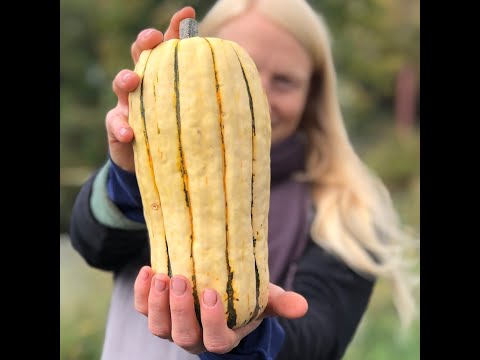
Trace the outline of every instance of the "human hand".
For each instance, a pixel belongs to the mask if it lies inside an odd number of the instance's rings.
[[[139,84],[140,78],[133,70],[123,69],[118,73],[113,81],[113,89],[118,99],[117,105],[107,113],[106,120],[106,126],[110,156],[113,161],[121,168],[127,171],[134,172],[134,163],[132,141],[134,136],[132,128],[128,125],[128,111],[129,113],[128,99],[129,93],[135,90]],[[135,65],[136,64],[142,51],[153,48],[165,40],[179,37],[179,24],[182,19],[187,18],[195,18],[195,10],[191,7],[184,7],[172,16],[169,26],[165,34],[155,29],[146,29],[140,32],[131,47],[131,54]]]
[[[278,316],[292,319],[302,317],[308,309],[308,304],[304,297],[294,292],[286,291],[270,282],[268,303],[264,312],[259,319],[237,329],[230,329],[227,325],[223,304],[217,292],[213,290],[205,290],[199,297],[201,319],[202,327],[198,321],[195,312],[191,284],[184,276],[177,275],[170,278],[163,274],[154,274],[150,266],[144,266],[140,271],[136,279],[134,287],[135,298],[135,308],[141,313],[148,317],[148,325],[151,332],[162,339],[168,339],[192,354],[198,354],[205,351],[217,353],[226,353],[236,347],[242,339],[258,327],[265,316]]]

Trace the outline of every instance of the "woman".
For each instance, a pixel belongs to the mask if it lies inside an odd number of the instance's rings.
[[[214,36],[235,41],[250,54],[258,68],[270,107],[272,126],[271,168],[272,172],[269,224],[269,266],[272,283],[267,314],[272,316],[235,331],[226,328],[221,305],[215,292],[204,293],[201,304],[202,328],[196,320],[189,281],[179,276],[154,275],[149,265],[148,241],[134,168],[132,146],[133,133],[128,124],[128,93],[138,87],[139,77],[130,70],[121,70],[112,84],[119,103],[106,116],[110,160],[82,188],[73,210],[70,233],[73,245],[91,266],[114,271],[115,284],[104,343],[103,359],[157,358],[159,354],[169,359],[188,359],[199,353],[201,358],[216,358],[214,353],[223,353],[222,358],[236,358],[321,359],[337,359],[342,357],[366,309],[376,278],[383,276],[392,281],[397,308],[405,325],[411,320],[415,309],[401,251],[409,238],[400,228],[388,194],[381,182],[370,173],[354,152],[345,130],[336,93],[336,79],[327,29],[322,19],[303,0],[219,0],[200,23],[200,36]],[[153,28],[141,32],[130,49],[135,63],[143,50],[152,48],[163,40],[178,37],[178,24],[181,19],[195,16],[194,9],[186,7],[175,14],[165,35]]]

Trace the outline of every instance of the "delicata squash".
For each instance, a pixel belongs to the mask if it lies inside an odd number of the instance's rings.
[[[234,42],[213,38],[197,36],[195,19],[187,19],[181,22],[180,39],[172,39],[142,53],[135,69],[141,80],[139,86],[129,97],[129,122],[134,132],[133,144],[136,176],[141,194],[151,251],[151,264],[155,273],[178,274],[186,276],[191,281],[197,314],[199,310],[198,298],[205,288],[214,288],[219,292],[226,314],[227,323],[230,328],[238,328],[257,318],[264,311],[268,298],[269,271],[268,266],[268,215],[270,192],[270,158],[271,130],[269,108],[256,66],[244,49]]]

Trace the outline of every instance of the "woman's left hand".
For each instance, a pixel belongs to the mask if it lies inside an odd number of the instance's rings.
[[[198,322],[194,307],[194,301],[190,281],[183,276],[177,275],[170,278],[164,274],[154,274],[150,267],[144,266],[140,271],[135,282],[135,306],[138,311],[148,317],[148,325],[151,332],[158,337],[172,341],[187,351],[193,354],[198,354],[205,351],[216,353],[224,353],[228,352],[238,345],[242,339],[258,327],[264,317],[269,316],[278,316],[292,319],[302,317],[307,312],[308,304],[304,297],[294,292],[285,291],[281,288],[270,283],[268,304],[261,318],[235,330],[228,328],[223,305],[218,293],[212,289],[206,289],[202,294],[198,294],[199,298],[202,327]]]

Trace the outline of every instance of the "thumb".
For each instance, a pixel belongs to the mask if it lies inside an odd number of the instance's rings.
[[[308,309],[308,301],[301,295],[292,291],[286,291],[274,284],[270,284],[269,289],[269,297],[267,306],[264,313],[267,316],[278,316],[291,319],[299,318],[304,316]]]

